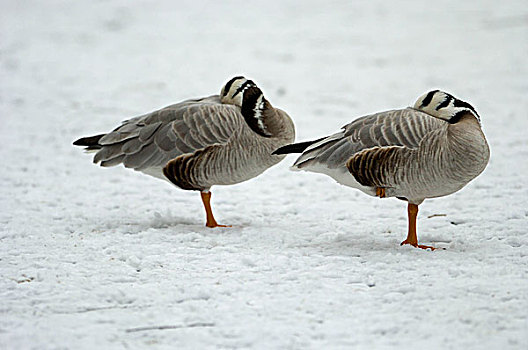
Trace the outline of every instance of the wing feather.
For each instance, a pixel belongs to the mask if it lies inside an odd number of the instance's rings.
[[[109,160],[117,157],[121,155],[122,154],[122,150],[121,149],[122,145],[120,144],[117,144],[113,145],[103,146],[95,155],[93,161],[95,163],[97,163],[101,161]]]
[[[101,163],[100,165],[104,167],[109,167],[117,165],[121,163],[122,163],[123,159],[124,159],[125,155],[121,155],[119,156],[105,161],[101,161]]]
[[[157,130],[158,129],[162,126],[162,122],[158,122],[149,125],[145,125],[145,126],[141,128],[139,135],[139,140],[143,142],[149,139],[150,139]]]
[[[152,155],[156,150],[156,146],[154,143],[150,143],[150,144],[142,148],[140,152],[125,155],[123,162],[124,166],[128,168],[133,168],[135,169],[140,167],[148,160],[149,160]]]
[[[219,97],[217,95],[197,100],[188,100],[145,115],[130,119],[114,130],[101,138],[99,143],[102,147],[94,158],[94,162],[100,162],[104,166],[118,165],[121,161],[126,167],[141,170],[153,167],[162,167],[170,160],[184,154],[190,154],[213,145],[222,145],[227,143],[237,130],[243,127],[245,122],[238,107],[221,103]]]
[[[364,150],[376,147],[405,147],[411,149],[417,148],[422,140],[429,132],[445,126],[445,122],[412,108],[388,111],[359,118],[343,127],[343,131],[335,134],[309,147],[295,162],[294,167],[305,168],[313,164],[319,164],[329,168],[335,168],[344,166],[347,160],[355,154]]]
[[[154,141],[155,143],[161,151],[168,152],[175,147],[175,142],[177,139],[174,133],[170,132],[169,134],[169,129],[171,128],[171,124],[163,124],[158,131],[154,136]]]
[[[146,142],[142,141],[141,141],[140,137],[138,137],[131,139],[127,140],[122,144],[121,149],[120,149],[122,153],[127,154],[133,154],[139,152],[146,144]]]

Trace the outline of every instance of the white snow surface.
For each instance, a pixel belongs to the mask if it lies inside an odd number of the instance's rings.
[[[0,15],[0,182],[0,349],[384,349],[528,349],[528,151],[528,8],[525,1],[177,1],[70,1],[2,0]],[[272,104],[287,111],[295,121],[298,141],[329,135],[358,116],[411,105],[424,92],[438,87],[472,103],[478,111],[493,154],[485,172],[457,194],[424,202],[420,207],[418,226],[419,241],[447,249],[432,252],[399,245],[407,231],[406,203],[393,199],[372,198],[318,174],[287,171],[295,159],[293,155],[255,179],[233,186],[213,188],[213,207],[218,221],[234,227],[208,229],[198,192],[180,190],[163,181],[120,167],[101,168],[71,142],[77,138],[111,130],[123,120],[185,99],[218,93],[226,80],[241,74],[255,81]]]

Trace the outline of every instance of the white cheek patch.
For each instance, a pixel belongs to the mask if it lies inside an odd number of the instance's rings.
[[[221,102],[223,103],[236,105],[241,107],[244,91],[251,86],[255,86],[253,82],[245,78],[241,78],[234,81],[230,86],[228,91],[225,91],[226,86],[223,87],[221,93]]]
[[[233,104],[240,106],[241,106],[244,91],[247,87],[247,85],[242,89],[240,89],[241,86],[246,83],[247,79],[240,79],[242,80],[238,81],[234,84],[233,84],[228,92],[227,97],[231,100]]]
[[[438,90],[433,90],[421,96],[415,103],[414,108],[415,108],[435,117],[450,122],[459,112],[468,112],[474,115],[480,124],[480,118],[469,104],[456,98],[448,93]]]

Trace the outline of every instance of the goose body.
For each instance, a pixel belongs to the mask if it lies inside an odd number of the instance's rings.
[[[127,167],[170,182],[181,189],[201,191],[207,215],[207,226],[214,227],[218,226],[209,207],[210,188],[215,185],[231,185],[251,179],[282,160],[284,156],[270,154],[273,150],[294,140],[295,135],[293,123],[287,113],[272,106],[264,97],[261,91],[252,81],[242,77],[235,77],[224,86],[220,94],[203,98],[187,100],[141,116],[124,121],[120,126],[108,133],[79,139],[73,144],[87,147],[87,151],[96,151],[93,161],[105,167],[121,164]]]
[[[306,142],[301,155],[294,163],[293,170],[303,170],[326,174],[341,184],[358,189],[369,195],[384,197],[396,197],[407,201],[417,213],[418,207],[425,199],[449,195],[461,189],[484,170],[489,160],[489,148],[480,125],[480,117],[472,106],[442,91],[434,90],[420,97],[413,107],[377,113],[360,118],[343,127],[341,131],[313,142]],[[274,153],[281,154],[290,153],[289,150],[300,151],[293,145],[283,147]]]

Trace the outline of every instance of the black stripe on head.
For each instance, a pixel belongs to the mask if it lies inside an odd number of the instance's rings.
[[[239,93],[243,91],[247,88],[252,87],[256,87],[256,86],[252,80],[246,80],[236,91],[231,97],[232,98],[233,98]]]
[[[450,124],[454,124],[460,121],[461,117],[468,112],[464,110],[457,112],[454,116],[449,119],[448,121]]]
[[[472,105],[464,101],[457,99],[455,99],[454,104],[455,107],[461,107],[466,108],[474,112],[475,116],[480,120],[480,116],[479,115],[476,111]]]
[[[446,98],[434,109],[438,111],[439,110],[442,108],[449,106],[450,103],[454,98],[450,95],[446,93]]]
[[[235,83],[233,82],[240,79],[244,79],[244,77],[242,76],[236,76],[227,82],[224,88],[223,96],[221,97],[225,97],[230,89],[232,84]]]
[[[422,108],[427,106],[431,103],[433,96],[440,90],[431,90],[426,96],[422,102],[422,103],[419,108]]]

